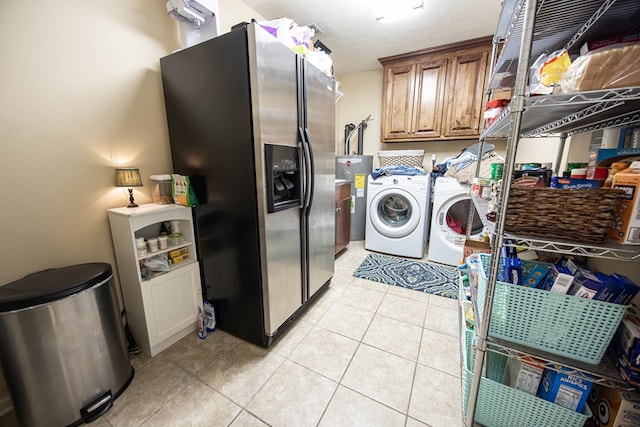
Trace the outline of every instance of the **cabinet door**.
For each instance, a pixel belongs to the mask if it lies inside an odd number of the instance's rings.
[[[335,254],[336,254],[346,248],[350,240],[350,198],[346,198],[336,203],[335,214],[336,227],[335,234]]]
[[[438,138],[442,135],[441,122],[442,124],[443,107],[445,92],[445,86],[447,70],[447,58],[443,58],[417,64],[416,68],[414,109],[412,131],[413,136],[421,138]]]
[[[415,65],[401,65],[397,66],[390,66],[385,68],[384,85],[383,110],[386,112],[382,125],[382,134],[384,140],[390,140],[406,138],[410,136],[412,129],[412,116],[415,76]]]
[[[489,50],[483,49],[482,50],[462,51],[452,57],[450,77],[447,84],[446,115],[443,134],[447,137],[459,137],[463,136],[478,137],[480,133],[481,117],[485,99],[484,91]]]
[[[152,356],[159,350],[155,346],[172,337],[178,332],[197,323],[198,317],[197,307],[201,306],[202,301],[198,263],[191,263],[168,273],[148,281],[142,282],[145,308],[147,319],[147,325]],[[173,343],[169,342],[167,346]]]

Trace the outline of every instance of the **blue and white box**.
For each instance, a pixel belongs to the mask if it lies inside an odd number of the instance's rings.
[[[613,282],[620,286],[622,290],[614,302],[614,303],[623,305],[627,305],[631,303],[636,295],[640,291],[640,287],[630,279],[622,274],[614,273],[609,276]]]
[[[580,413],[582,413],[588,396],[592,386],[592,382],[577,376],[569,375],[545,368],[540,384],[537,395],[543,399]]]
[[[573,283],[574,277],[568,268],[560,265],[555,264],[550,267],[542,288],[549,291],[562,294],[567,294],[569,291]]]
[[[531,268],[526,276],[523,281],[523,285],[533,288],[539,287],[543,282],[549,271],[547,267],[541,264],[536,264]]]
[[[596,299],[604,284],[598,279],[596,275],[584,270],[577,270],[575,276],[575,283],[571,292],[572,295],[588,299]]]

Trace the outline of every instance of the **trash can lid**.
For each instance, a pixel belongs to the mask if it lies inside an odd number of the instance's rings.
[[[83,291],[107,280],[112,277],[112,270],[109,263],[87,263],[58,268],[48,269],[29,274],[20,279],[0,287],[0,312],[4,312],[22,309],[55,301]]]

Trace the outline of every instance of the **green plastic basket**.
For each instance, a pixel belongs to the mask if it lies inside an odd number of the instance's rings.
[[[497,281],[495,287],[489,332],[491,336],[590,364],[599,364],[623,316],[627,306],[546,291]],[[486,299],[487,280],[491,257],[481,253],[479,257],[482,268],[479,269],[478,300],[479,307],[483,307]],[[532,266],[534,262],[523,260],[523,271]],[[480,321],[483,313],[478,313]]]
[[[476,404],[476,409],[474,417],[475,422],[487,427],[547,427],[551,426],[574,427],[581,427],[592,414],[588,406],[585,406],[584,414],[576,412],[501,383],[507,357],[503,355],[488,352],[487,376],[481,378]],[[471,348],[472,332],[467,330],[464,335],[466,352],[463,356],[462,383],[463,403],[466,412],[470,393],[470,388],[473,376],[473,352]]]

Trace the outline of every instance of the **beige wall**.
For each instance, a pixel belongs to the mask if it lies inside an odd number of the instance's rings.
[[[95,261],[115,264],[106,209],[126,205],[126,190],[113,188],[114,167],[118,165],[140,167],[144,186],[133,190],[137,203],[150,203],[149,174],[172,172],[158,59],[179,48],[176,22],[167,15],[164,2],[155,0],[115,0],[104,2],[69,0],[62,2],[39,1],[36,5],[14,0],[0,2],[0,27],[4,41],[0,77],[0,130],[1,134],[0,175],[4,191],[0,220],[5,244],[0,246],[0,258],[4,260],[0,273],[0,285],[16,280],[29,273],[47,268]],[[260,17],[238,0],[220,0],[220,32],[225,32],[235,23]],[[0,407],[8,392],[0,376]]]

